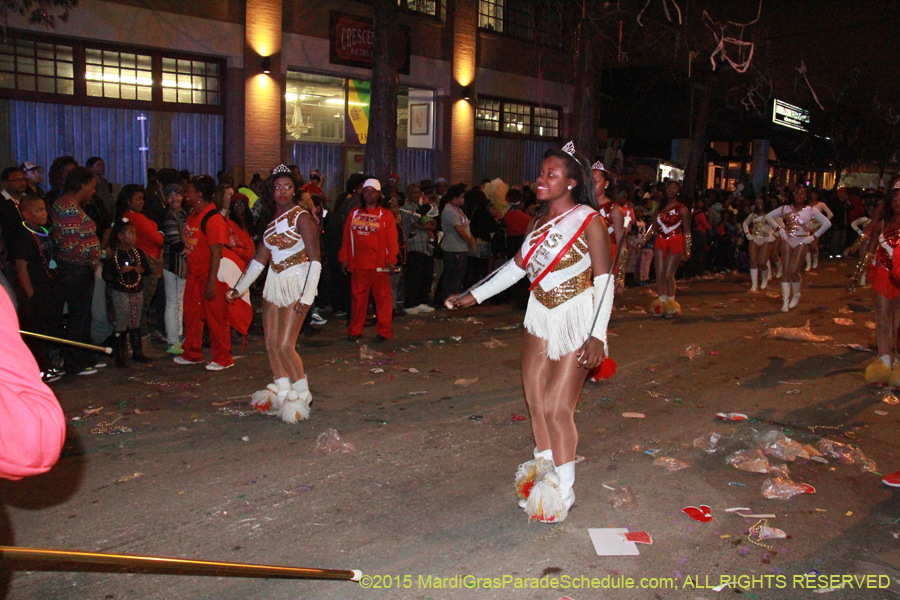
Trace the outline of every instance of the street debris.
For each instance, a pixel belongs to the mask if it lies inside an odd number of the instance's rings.
[[[747,415],[740,413],[723,413],[719,412],[721,413],[716,413],[716,417],[724,421],[744,421],[748,419]]]
[[[864,454],[857,446],[837,442],[824,438],[818,442],[817,447],[824,455],[835,459],[840,463],[846,465],[862,465],[862,471],[877,471],[876,463],[864,455]]]
[[[705,505],[701,505],[700,507],[689,506],[682,509],[684,513],[694,520],[701,522],[708,522],[712,520],[711,510],[709,506]]]
[[[589,528],[588,532],[595,550],[598,556],[635,556],[640,554],[634,542],[624,539],[623,534],[629,533],[627,529],[623,528],[605,528],[601,529]]]
[[[786,474],[768,478],[763,483],[761,489],[763,496],[768,499],[772,499],[787,500],[798,494],[816,494],[815,488],[807,484],[797,483],[791,480]]]
[[[456,380],[454,383],[455,386],[468,387],[477,382],[480,379],[477,377],[470,379],[461,378]]]
[[[491,338],[489,341],[483,342],[483,346],[490,349],[498,348],[507,346],[508,345],[495,338]]]
[[[689,344],[685,350],[685,354],[689,360],[694,360],[694,358],[702,354],[702,350],[700,346],[696,344]]]
[[[143,476],[143,473],[139,472],[134,473],[134,474],[122,477],[116,480],[116,484],[120,484]]]
[[[317,438],[314,451],[319,454],[351,453],[355,451],[355,445],[351,442],[344,442],[338,433],[334,428],[328,428],[320,434]]]
[[[630,486],[624,486],[616,482],[602,483],[603,488],[611,491],[611,505],[617,510],[632,510],[636,508],[637,504]]]
[[[250,437],[248,436],[242,436],[241,439],[241,441],[245,442],[249,442],[250,441]]]
[[[626,413],[622,413],[622,417],[629,418],[635,418],[642,419],[646,417],[643,413],[631,412],[624,412]]]
[[[652,462],[653,466],[663,467],[670,471],[675,471],[687,468],[691,465],[681,460],[672,457],[662,456],[657,458]]]
[[[693,441],[693,447],[702,450],[707,453],[713,453],[718,450],[717,445],[722,436],[717,433],[712,433],[714,434],[700,436]]]
[[[832,336],[822,336],[811,333],[810,322],[808,319],[804,326],[792,328],[783,327],[771,328],[767,331],[766,337],[776,339],[782,339],[792,341],[823,342],[832,340]]]
[[[855,325],[854,321],[852,319],[842,318],[834,318],[833,321],[835,324],[845,326],[851,326]]]

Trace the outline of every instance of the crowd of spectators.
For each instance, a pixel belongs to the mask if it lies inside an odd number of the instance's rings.
[[[245,336],[247,328],[219,300],[223,269],[239,269],[252,257],[275,208],[263,192],[266,180],[255,173],[248,185],[236,185],[228,172],[220,171],[215,178],[169,168],[147,171],[147,186],[131,183],[118,187],[107,181],[105,160],[93,156],[81,167],[72,156],[61,156],[49,166],[45,191],[42,166],[29,162],[3,170],[0,203],[2,282],[16,302],[24,329],[80,342],[113,345],[119,367],[128,366],[127,337],[132,347],[131,360],[145,361],[144,346],[153,334],[181,364],[201,363],[204,323],[214,350],[210,370],[232,366],[230,328]],[[497,185],[486,179],[474,184],[451,184],[443,178],[403,184],[396,173],[383,182],[358,173],[349,176],[343,192],[329,200],[323,190],[325,175],[314,169],[305,182],[296,166],[289,169],[303,183],[295,200],[315,217],[322,232],[323,272],[316,304],[303,328],[314,331],[333,320],[347,319],[349,339],[360,339],[363,325],[378,323],[375,343],[391,339],[393,317],[443,310],[443,299],[473,285],[517,253],[538,202],[529,182]],[[694,276],[748,269],[747,242],[741,225],[759,199],[739,186],[733,193],[714,189],[680,201],[691,209],[694,251],[679,275]],[[642,248],[637,247],[663,200],[666,182],[619,182],[611,188],[617,204],[628,214],[628,285],[647,285],[652,278],[652,239]],[[841,256],[857,237],[867,216],[884,195],[884,190],[839,189],[835,192],[812,190],[813,201],[823,203],[833,215],[832,226],[821,242],[825,256]],[[28,341],[47,382],[67,374],[90,375],[103,365],[97,354],[71,347]],[[759,190],[767,211],[789,201],[792,192],[773,181],[770,189]],[[508,290],[499,300],[525,304],[527,283]]]

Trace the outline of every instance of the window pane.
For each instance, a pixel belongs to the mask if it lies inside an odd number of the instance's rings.
[[[4,74],[0,76],[0,88],[12,89],[16,89],[16,79],[15,75]]]
[[[86,84],[87,95],[93,97],[102,97],[103,92],[102,83],[96,81],[92,81],[88,80]]]
[[[73,78],[74,74],[73,63],[64,63],[58,62],[56,65],[56,73],[58,77],[69,78]]]
[[[213,91],[218,91],[219,87],[219,79],[211,77],[206,77],[206,86],[208,90]]]
[[[122,53],[120,63],[123,68],[135,68],[136,64],[135,54]]]
[[[195,76],[192,79],[192,88],[196,90],[199,89],[203,89],[205,85],[205,77]]]
[[[119,57],[117,52],[103,51],[102,55],[103,57],[103,65],[119,65]]]
[[[176,69],[176,60],[171,58],[163,58],[162,60],[163,70],[165,71],[174,72]]]
[[[504,31],[503,23],[504,19],[503,0],[479,0],[479,16],[478,27],[492,31],[500,32]]]
[[[17,50],[17,54],[20,56],[35,57],[35,52],[34,43],[29,41],[23,40],[17,40],[16,44]]]
[[[13,56],[5,55],[0,55],[0,71],[15,72],[15,59]]]
[[[126,100],[132,100],[136,99],[136,86],[130,85],[121,85],[121,99]]]
[[[292,72],[287,72],[285,93],[287,138],[291,140],[342,142],[344,138],[344,121],[345,95],[343,79]]]
[[[219,65],[216,63],[207,63],[207,75],[219,76]]]
[[[531,107],[527,105],[510,103],[505,104],[503,116],[503,132],[523,134],[527,135],[531,133]]]
[[[35,91],[36,87],[36,81],[34,76],[18,75],[18,88],[22,90],[31,91]]]
[[[51,77],[38,77],[38,91],[46,93],[55,93],[55,79]]]
[[[109,98],[119,98],[119,85],[116,83],[103,83],[104,93],[104,97]]]
[[[86,62],[90,64],[102,64],[102,56],[101,51],[89,48],[85,50]]]
[[[206,93],[202,91],[193,91],[193,102],[196,104],[206,104]]]
[[[152,101],[152,87],[141,86],[137,88],[137,99],[143,101]]]
[[[56,90],[58,94],[74,95],[74,81],[70,79],[56,79]]]
[[[177,102],[176,92],[175,88],[163,88],[163,102]]]
[[[190,89],[184,89],[178,88],[178,102],[183,103],[192,103],[192,93]]]
[[[177,71],[180,73],[191,73],[191,61],[185,60],[180,60],[180,58],[177,62]]]
[[[55,58],[54,46],[52,44],[38,43],[37,46],[37,54],[38,58],[51,59],[51,60]]]
[[[199,61],[194,61],[192,65],[192,72],[197,75],[201,75],[205,74],[206,68],[206,63]]]
[[[64,46],[56,46],[56,52],[57,60],[62,61],[73,62],[73,51],[72,47]]]
[[[35,61],[33,58],[17,57],[17,68],[18,72],[23,73],[35,73]]]

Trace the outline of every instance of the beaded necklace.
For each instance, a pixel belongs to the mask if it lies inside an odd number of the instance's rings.
[[[47,238],[49,234],[48,230],[42,226],[41,228],[42,232],[34,231],[24,220],[22,221],[24,228],[30,232],[36,243],[41,260],[42,267],[49,280],[55,279],[56,274],[51,272],[51,270],[55,270],[57,267],[56,261],[52,258],[48,259],[45,255],[41,238]]]
[[[141,275],[132,270],[137,276],[136,281],[132,284],[125,283],[124,275],[121,271],[118,259],[118,252],[121,250],[116,250],[113,254],[114,261],[117,271],[119,282],[123,287],[130,290],[135,288],[141,283]],[[125,252],[127,258],[126,262],[126,266],[130,264],[135,265],[140,265],[140,257],[136,247],[133,247]]]

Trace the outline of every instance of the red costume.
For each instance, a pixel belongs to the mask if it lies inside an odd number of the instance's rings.
[[[225,299],[225,295],[231,286],[217,279],[215,285],[215,298],[208,301],[205,296],[211,260],[210,246],[220,244],[223,248],[223,262],[227,251],[237,258],[225,248],[228,239],[228,228],[223,217],[217,212],[211,216],[201,229],[203,218],[209,213],[215,211],[215,204],[209,204],[205,208],[197,210],[187,217],[184,230],[185,246],[188,268],[183,301],[184,317],[183,359],[193,362],[202,362],[204,358],[202,349],[203,327],[205,321],[209,329],[213,361],[224,367],[232,366],[234,362],[231,353],[231,336],[229,328],[229,306]]]
[[[128,210],[123,213],[123,217],[127,218],[135,227],[137,235],[135,246],[142,251],[148,256],[158,260],[161,258],[164,239],[157,224],[142,214]]]
[[[615,263],[617,256],[617,241],[615,237],[615,233],[612,220],[612,211],[615,205],[610,200],[608,202],[599,207],[598,211],[605,221],[610,238],[612,262]]]
[[[684,208],[683,204],[677,202],[669,209],[661,212],[657,217],[659,228],[654,248],[662,251],[664,257],[681,254],[685,252],[685,239],[682,230],[682,223],[681,212]]]
[[[900,225],[892,225],[890,229],[885,228],[878,240],[879,244],[876,251],[876,263],[874,269],[874,276],[872,280],[873,290],[889,300],[893,300],[900,296],[900,288],[896,282],[900,282],[900,260],[893,262],[893,254],[900,245]]]
[[[396,222],[391,212],[379,206],[370,211],[363,205],[349,214],[346,222],[339,258],[340,263],[348,263],[351,274],[351,314],[348,333],[353,336],[362,336],[370,291],[375,301],[377,322],[376,329],[378,334],[389,340],[393,335],[392,322],[392,297],[390,287],[390,273],[376,271],[395,264],[399,250]]]

